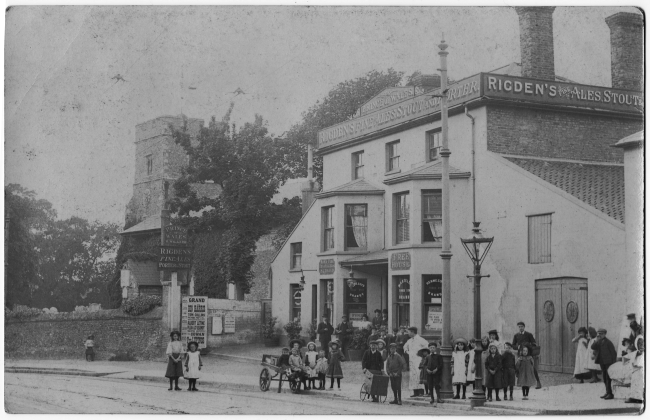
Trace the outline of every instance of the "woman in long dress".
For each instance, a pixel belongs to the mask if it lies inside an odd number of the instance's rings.
[[[589,369],[589,362],[591,355],[590,349],[588,347],[588,341],[586,337],[588,333],[587,329],[581,326],[578,330],[579,335],[571,341],[577,344],[574,373],[574,377],[580,380],[580,383],[584,383],[584,379],[591,379],[591,372]]]
[[[178,381],[179,377],[183,376],[183,372],[182,357],[184,352],[182,344],[180,341],[181,334],[177,331],[172,331],[170,334],[171,340],[168,344],[166,351],[166,355],[168,356],[168,362],[165,377],[169,378],[169,389],[170,391],[174,389],[180,391],[181,389],[178,385]]]
[[[415,326],[408,329],[414,332],[414,336],[407,341],[404,345],[404,352],[409,356],[409,384],[408,388],[413,391],[412,397],[424,395],[424,388],[422,384],[420,384],[420,371],[419,366],[422,359],[417,355],[418,351],[424,348],[428,348],[428,342],[418,335]]]

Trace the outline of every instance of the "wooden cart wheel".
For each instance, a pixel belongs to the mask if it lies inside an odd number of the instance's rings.
[[[365,383],[361,385],[360,394],[360,399],[361,401],[365,401],[369,396],[369,395],[366,391],[366,387]]]
[[[269,390],[270,386],[271,380],[269,372],[267,368],[263,368],[260,374],[259,382],[261,391],[265,392]]]

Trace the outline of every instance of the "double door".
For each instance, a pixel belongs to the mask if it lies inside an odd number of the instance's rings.
[[[577,278],[555,278],[536,281],[536,338],[540,348],[539,370],[555,372],[573,373],[575,364],[576,344],[571,341],[577,336],[579,327],[588,327],[588,298],[587,279]]]

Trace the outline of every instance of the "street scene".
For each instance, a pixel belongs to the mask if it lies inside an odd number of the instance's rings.
[[[645,412],[644,131],[644,13],[637,7],[406,7],[281,6],[11,6],[5,11],[5,413],[16,414],[410,415],[639,415]]]

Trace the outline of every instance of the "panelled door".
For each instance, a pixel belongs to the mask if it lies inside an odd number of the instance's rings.
[[[588,326],[587,280],[579,278],[556,278],[536,281],[536,339],[541,348],[539,369],[545,371],[573,373],[575,361],[576,346],[572,341],[581,326]]]

